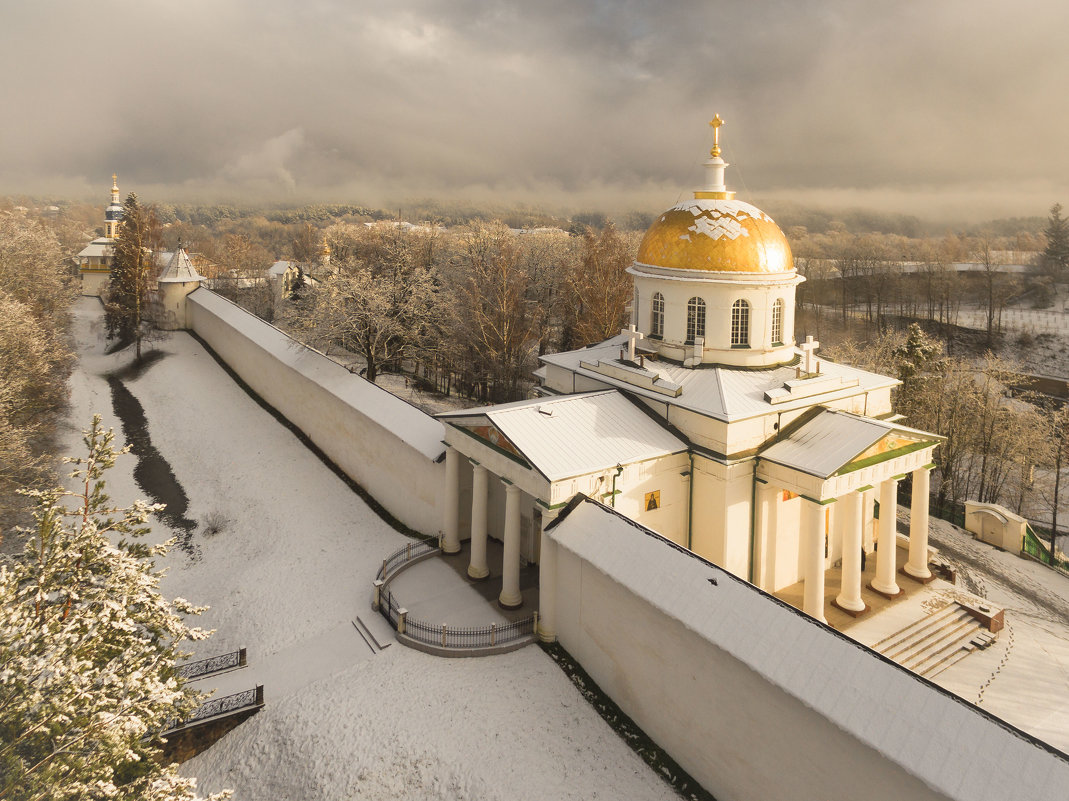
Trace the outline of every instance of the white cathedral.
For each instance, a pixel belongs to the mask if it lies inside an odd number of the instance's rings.
[[[793,337],[796,287],[805,279],[796,272],[787,240],[772,218],[726,189],[717,115],[705,187],[663,213],[647,231],[631,268],[635,287],[631,325],[613,339],[574,351],[541,356],[539,398],[436,415],[446,428],[446,483],[443,508],[443,550],[456,554],[470,537],[469,576],[487,576],[487,532],[504,532],[502,607],[521,605],[520,564],[537,561],[540,568],[539,635],[555,638],[555,542],[542,531],[578,492],[595,499],[772,594],[803,581],[802,611],[825,622],[825,571],[841,565],[841,581],[830,603],[854,617],[867,612],[866,594],[897,597],[901,580],[928,581],[928,493],[932,454],[941,437],[901,425],[890,395],[898,380],[819,359],[811,337],[799,346]],[[896,565],[895,535],[896,506],[898,482],[912,475],[912,502],[908,560]],[[866,555],[877,560],[874,578],[862,586],[862,563]]]

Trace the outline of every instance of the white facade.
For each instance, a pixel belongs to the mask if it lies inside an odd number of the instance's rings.
[[[792,361],[794,357],[794,317],[796,286],[805,279],[795,274],[781,275],[732,273],[730,279],[710,280],[707,276],[696,277],[694,271],[671,270],[636,263],[628,270],[634,276],[635,298],[632,309],[632,321],[658,355],[689,365],[712,364],[747,366],[768,366]],[[700,344],[688,331],[688,318],[692,305],[704,309],[704,326]],[[745,336],[740,335],[738,320],[745,314]],[[745,304],[744,308],[735,311],[736,304]],[[733,343],[733,317],[736,329]]]

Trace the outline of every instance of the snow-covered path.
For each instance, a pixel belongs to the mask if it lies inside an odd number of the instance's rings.
[[[156,346],[166,354],[139,375],[123,382],[144,409],[151,440],[190,500],[185,517],[197,523],[184,546],[168,555],[164,592],[212,605],[202,622],[218,633],[196,649],[200,657],[247,646],[250,668],[221,677],[217,685],[265,683],[265,709],[182,769],[199,778],[204,791],[233,786],[236,799],[580,799],[674,799],[674,793],[610,730],[549,658],[537,647],[479,660],[439,659],[396,645],[372,656],[349,621],[367,610],[372,577],[383,556],[404,542],[284,427],[246,396],[193,338],[178,332]],[[80,431],[98,411],[107,425],[121,431],[104,375],[128,364],[128,354],[105,355],[99,302],[82,298],[76,308],[75,332],[81,361],[72,379],[72,408],[64,443],[67,454],[81,453]],[[108,477],[110,495],[121,504],[146,495],[133,478],[134,456],[122,458]],[[161,540],[172,533],[156,521]]]

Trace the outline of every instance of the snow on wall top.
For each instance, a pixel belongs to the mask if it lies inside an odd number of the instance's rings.
[[[726,651],[748,667],[924,781],[953,798],[998,801],[1008,798],[1063,799],[1069,783],[1069,757],[943,690],[769,596],[749,584],[593,500],[585,498],[546,531],[560,545],[715,646]]]
[[[440,458],[444,452],[444,428],[441,423],[417,408],[334,362],[321,353],[300,344],[283,332],[229,301],[201,287],[188,296],[188,302],[221,319],[237,333],[253,341],[279,361],[338,397],[389,431],[432,461]]]

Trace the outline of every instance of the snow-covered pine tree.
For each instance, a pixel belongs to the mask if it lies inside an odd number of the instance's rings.
[[[36,528],[22,557],[0,567],[0,798],[15,801],[102,799],[170,801],[196,799],[195,782],[177,775],[175,765],[161,766],[154,740],[169,719],[183,717],[196,707],[199,695],[183,685],[176,668],[182,641],[203,639],[211,633],[188,625],[183,618],[203,611],[182,599],[164,600],[159,591],[160,574],[152,560],[166,552],[167,546],[136,542],[148,533],[147,518],[157,508],[140,501],[129,508],[113,507],[105,490],[104,473],[126,449],[115,451],[112,430],[103,430],[97,415],[84,436],[88,456],[68,459],[79,489],[27,493],[36,500]]]

